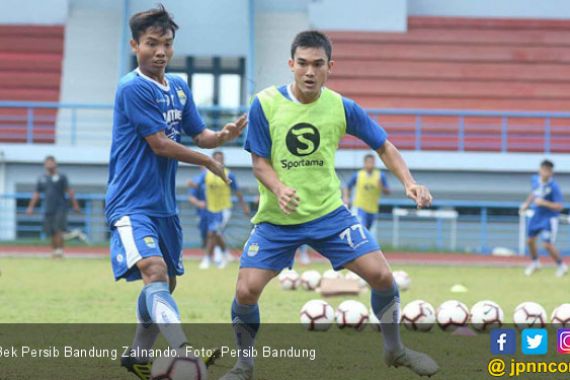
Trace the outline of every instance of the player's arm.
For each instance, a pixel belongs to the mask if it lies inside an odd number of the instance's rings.
[[[558,202],[549,201],[541,198],[536,198],[534,202],[536,204],[541,207],[545,207],[550,209],[554,211],[562,211],[564,208],[563,204]]]
[[[32,196],[32,198],[31,198],[27,209],[26,212],[27,215],[32,215],[33,213],[33,211],[38,202],[40,198],[40,193],[37,191],[35,191]]]
[[[207,206],[206,205],[205,201],[200,200],[195,196],[191,193],[190,194],[188,197],[188,201],[194,206],[198,208],[203,209]]]
[[[145,139],[155,154],[159,156],[205,167],[214,174],[221,178],[227,183],[229,182],[222,165],[210,157],[198,152],[192,150],[168,138],[162,130],[158,132],[147,136],[146,135]]]
[[[535,198],[534,194],[531,192],[527,198],[521,205],[519,210],[522,212],[526,211],[528,209]]]
[[[75,193],[73,189],[72,188],[68,188],[67,193],[70,200],[72,204],[73,210],[78,213],[82,211],[81,210],[78,202],[75,196]]]
[[[404,186],[406,194],[408,197],[414,200],[419,208],[431,206],[432,198],[429,190],[426,186],[420,185],[416,183],[408,167],[398,149],[387,139],[382,146],[376,150],[380,158],[388,169],[395,175]]]
[[[279,179],[269,160],[265,158],[252,153],[252,160],[253,172],[256,178],[276,196],[280,209],[286,214],[290,214],[296,210],[301,200],[297,194],[295,189],[289,187],[282,183]]]
[[[218,131],[213,131],[209,129],[205,129],[193,138],[196,144],[201,148],[216,148],[236,138],[240,135],[247,124],[247,115],[244,114],[233,122],[226,124],[222,130]]]
[[[381,173],[381,179],[380,179],[382,187],[382,193],[385,195],[389,195],[391,192],[391,190],[388,184],[387,177],[383,170]]]
[[[245,202],[243,194],[239,188],[237,183],[237,179],[234,174],[230,172],[229,177],[231,181],[230,187],[232,191],[236,194],[239,203],[244,213],[244,214],[249,215],[250,211],[249,205]]]
[[[346,185],[346,186],[342,188],[343,198],[343,203],[348,206],[350,203],[352,188],[355,186],[357,177],[357,173],[354,173],[350,180]]]

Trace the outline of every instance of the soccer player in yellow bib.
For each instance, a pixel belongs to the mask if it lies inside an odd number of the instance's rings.
[[[200,265],[200,269],[208,269],[217,246],[223,251],[215,261],[219,268],[225,267],[227,260],[230,260],[231,256],[227,249],[223,235],[223,233],[231,216],[232,203],[231,196],[233,191],[236,195],[245,215],[249,215],[249,207],[244,200],[242,192],[239,189],[235,175],[226,168],[225,170],[227,178],[232,182],[229,185],[208,171],[203,171],[197,180],[196,185],[205,189],[205,202],[207,226],[207,232],[206,255],[203,259]],[[224,166],[224,154],[220,151],[215,151],[211,157]]]
[[[359,137],[375,150],[386,166],[403,184],[407,195],[420,207],[430,206],[432,198],[427,188],[416,183],[397,148],[387,140],[387,133],[354,102],[325,87],[325,82],[333,66],[331,43],[325,35],[317,31],[306,31],[297,35],[292,44],[289,66],[294,75],[293,84],[262,90],[253,100],[249,114],[249,127],[244,148],[251,153],[254,174],[258,181],[260,196],[259,208],[252,220],[255,226],[243,250],[231,314],[239,352],[253,352],[255,337],[260,325],[258,300],[266,284],[283,269],[292,265],[296,249],[306,243],[329,259],[335,271],[345,267],[365,279],[371,287],[371,307],[381,323],[384,348],[384,361],[388,366],[407,367],[417,374],[430,376],[438,372],[438,365],[426,354],[410,350],[402,344],[399,331],[400,307],[399,292],[389,266],[373,236],[343,204],[340,183],[335,171],[335,155],[340,139],[347,133]],[[221,380],[248,380],[253,378],[254,362],[252,355],[240,355],[234,367]]]
[[[343,190],[344,194],[344,203],[349,206],[351,198],[351,189],[356,188],[352,204],[353,208],[353,212],[357,217],[362,225],[370,230],[378,211],[379,203],[382,194],[388,195],[390,192],[385,173],[375,168],[375,156],[371,154],[367,154],[364,158],[364,168],[356,172]]]

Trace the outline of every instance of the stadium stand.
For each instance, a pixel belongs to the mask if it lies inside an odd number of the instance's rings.
[[[0,80],[2,84],[0,91],[0,101],[26,101],[59,102],[64,40],[64,26],[8,25],[0,25]],[[27,108],[17,107],[13,108],[0,108],[0,142],[26,142],[31,117],[34,123],[33,142],[42,143],[50,143],[54,141],[57,109],[34,109],[33,113]]]
[[[570,22],[561,20],[527,20],[426,17],[410,17],[407,33],[351,32],[331,31],[337,62],[328,86],[354,99],[367,108],[445,109],[536,111],[567,111],[570,107]],[[569,152],[570,132],[568,119],[519,118],[509,122],[509,151],[541,151],[545,141],[544,129],[549,128],[554,143],[551,152]],[[502,119],[470,117],[460,120],[464,129],[464,150],[477,151],[501,151]],[[457,150],[458,118],[435,116],[422,119],[422,150]],[[399,146],[414,150],[416,121],[415,116],[395,116],[381,116],[382,123],[389,127]],[[351,137],[343,141],[344,148],[361,148]]]

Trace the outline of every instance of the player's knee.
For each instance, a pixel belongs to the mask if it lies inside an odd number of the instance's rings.
[[[236,299],[239,304],[245,304],[252,305],[257,303],[260,293],[251,287],[247,282],[243,281],[239,281],[236,287]]]
[[[153,256],[154,257],[149,257],[139,261],[137,265],[142,275],[143,279],[145,283],[158,282],[169,282],[166,263],[164,261],[161,257]]]
[[[544,241],[546,242],[543,242],[543,247],[548,250],[552,250],[553,248],[554,247],[552,243],[548,242]]]
[[[373,289],[378,290],[385,290],[391,288],[394,280],[392,273],[388,268],[382,268],[377,270],[372,273],[368,280],[369,284]]]

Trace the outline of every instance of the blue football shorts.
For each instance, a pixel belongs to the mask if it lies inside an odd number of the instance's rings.
[[[111,231],[110,247],[113,272],[116,280],[124,278],[128,281],[141,280],[141,273],[135,264],[140,260],[147,257],[156,256],[162,257],[167,265],[169,276],[178,276],[184,273],[182,249],[182,231],[178,216],[160,217],[151,217],[139,214],[124,216],[114,222]]]
[[[531,217],[528,224],[528,237],[537,237],[539,234],[543,241],[554,244],[556,240],[558,229],[559,220],[558,217],[549,218],[537,217],[535,213],[535,216]]]
[[[341,206],[328,214],[307,223],[296,225],[276,225],[268,223],[260,223],[254,227],[244,247],[240,263],[240,268],[254,268],[279,271],[287,267],[291,268],[294,262],[295,252],[300,245],[307,244],[324,256],[328,258],[335,270],[340,270],[348,263],[363,255],[380,250],[379,246],[371,234],[345,206]]]

